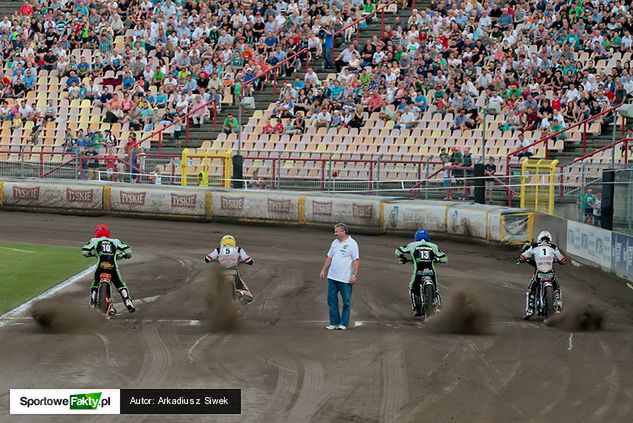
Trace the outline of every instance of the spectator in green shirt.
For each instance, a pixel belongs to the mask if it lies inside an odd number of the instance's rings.
[[[227,134],[234,133],[238,133],[240,130],[240,125],[237,119],[231,114],[229,114],[225,120],[223,126],[223,132]]]

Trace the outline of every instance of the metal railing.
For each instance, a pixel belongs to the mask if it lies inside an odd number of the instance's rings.
[[[192,110],[188,111],[186,115],[180,117],[169,124],[151,133],[147,136],[139,141],[140,143],[152,139],[158,135],[159,137],[159,150],[162,145],[163,135],[164,131],[184,121],[185,125],[185,142],[188,146],[189,140],[189,128],[191,115],[202,109],[207,108],[214,103],[218,104],[214,100],[205,103]],[[265,71],[260,73],[243,83],[242,94],[244,93],[244,87],[248,86],[261,78],[274,73],[274,90],[276,91],[277,72],[285,65],[289,63],[297,57],[302,54],[310,53],[309,48],[304,48],[281,61]],[[346,29],[357,24],[358,28],[357,31],[360,31],[360,22],[365,21],[372,16],[379,12],[382,14],[382,23],[381,34],[384,34],[384,14],[387,7],[397,2],[397,0],[390,0],[374,10],[374,11],[351,23],[334,33],[333,43],[335,42],[337,36],[341,34]],[[217,111],[215,105],[213,106],[214,114],[213,119],[215,128],[217,117]],[[333,56],[335,48],[333,44],[332,54]],[[239,122],[240,126],[243,124]]]

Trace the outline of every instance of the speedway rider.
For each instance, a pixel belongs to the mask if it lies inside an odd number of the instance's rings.
[[[117,262],[117,258],[124,258],[128,259],[132,256],[130,247],[118,239],[111,237],[111,233],[109,227],[104,224],[99,224],[95,230],[94,238],[87,242],[82,249],[82,252],[85,257],[98,257],[98,263],[91,288],[90,301],[90,307],[95,309],[99,282],[99,275],[106,273],[111,274],[111,280],[117,290],[120,294],[127,309],[132,313],[136,310],[129,296],[129,291],[127,286],[120,275]]]
[[[552,241],[552,235],[547,231],[543,231],[538,234],[536,242],[525,246],[522,252],[518,258],[519,262],[527,262],[536,268],[526,292],[526,310],[522,319],[528,320],[535,314],[535,298],[539,275],[544,274],[552,276],[555,300],[554,299],[555,309],[559,312],[562,305],[560,287],[557,279],[555,275],[553,266],[555,262],[564,265],[567,261],[556,245]]]
[[[238,269],[238,264],[243,263],[250,265],[254,263],[253,259],[248,255],[244,249],[236,246],[236,241],[234,237],[230,235],[225,235],[221,240],[221,246],[211,251],[205,258],[205,262],[217,261],[223,269],[223,273],[234,283],[237,296],[242,304],[248,304],[253,300],[253,296],[248,288],[242,279]]]
[[[414,242],[399,247],[395,250],[395,254],[399,257],[400,263],[413,262],[414,270],[409,286],[410,290],[410,295],[414,316],[419,317],[423,315],[422,309],[421,284],[426,276],[430,276],[435,286],[436,298],[436,302],[440,299],[439,290],[434,263],[447,263],[448,260],[444,252],[442,252],[436,244],[430,242],[430,235],[425,229],[418,229],[414,236]],[[410,257],[405,256],[408,253]]]

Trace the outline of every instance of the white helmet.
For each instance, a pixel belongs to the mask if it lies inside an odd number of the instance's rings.
[[[543,231],[539,233],[537,239],[537,243],[539,243],[543,242],[543,238],[547,238],[549,243],[553,242],[552,235],[547,231]]]

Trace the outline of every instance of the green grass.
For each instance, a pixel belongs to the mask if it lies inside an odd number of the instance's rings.
[[[0,243],[0,314],[4,313],[34,297],[48,289],[94,264],[94,260],[86,260],[81,253],[81,247],[67,247],[46,245],[28,244]]]

